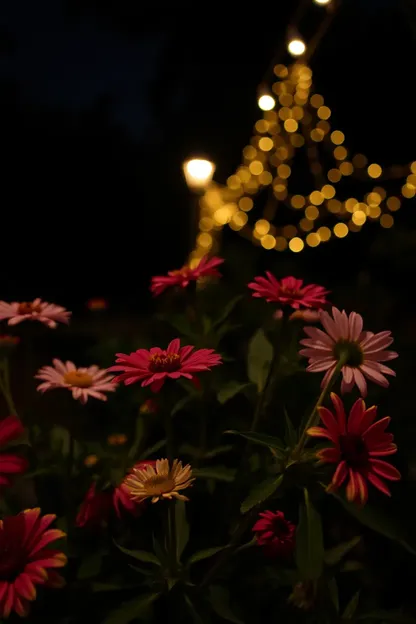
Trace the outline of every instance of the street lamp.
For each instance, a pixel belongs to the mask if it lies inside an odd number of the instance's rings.
[[[203,192],[208,187],[212,180],[215,169],[215,165],[209,160],[200,158],[194,158],[184,162],[183,168],[185,179],[189,189],[198,192]]]

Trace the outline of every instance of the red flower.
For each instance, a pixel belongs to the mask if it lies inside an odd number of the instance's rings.
[[[123,510],[134,515],[139,515],[141,510],[141,505],[133,501],[130,496],[128,489],[123,480],[123,484],[101,491],[97,491],[95,482],[91,485],[79,510],[76,520],[76,526],[80,528],[95,528],[107,523],[109,519],[111,511],[114,510],[118,518],[121,518]],[[143,470],[149,465],[155,465],[155,460],[144,460],[136,464],[133,469],[139,470]]]
[[[51,587],[62,587],[64,580],[54,569],[65,566],[67,560],[65,553],[47,548],[50,543],[66,536],[62,531],[48,528],[55,519],[56,515],[46,515],[42,517],[40,509],[29,509],[15,516],[9,516],[0,521],[0,617],[6,619],[13,610],[22,618],[29,613],[29,603],[36,599],[36,585],[43,585]]]
[[[149,350],[141,349],[128,355],[120,353],[117,354],[116,366],[109,368],[109,372],[123,372],[113,380],[117,382],[124,382],[126,386],[139,381],[143,387],[149,386],[153,392],[159,392],[167,378],[176,379],[184,377],[193,381],[195,373],[208,370],[213,366],[221,364],[221,357],[211,349],[202,349],[194,351],[194,346],[181,347],[179,339],[172,340],[165,351],[156,346]]]
[[[270,511],[266,511],[259,514],[260,518],[253,526],[252,531],[256,533],[257,542],[263,549],[266,555],[272,557],[282,557],[286,558],[290,556],[294,549],[295,541],[295,525],[286,519],[282,511],[278,511],[274,512]]]
[[[321,437],[326,438],[333,442],[333,446],[318,451],[317,455],[322,463],[335,463],[337,467],[329,487],[330,490],[337,490],[343,483],[347,481],[346,494],[348,501],[365,504],[368,497],[367,481],[389,497],[390,491],[382,479],[394,481],[399,480],[401,476],[397,469],[387,462],[380,458],[396,453],[397,447],[393,442],[393,435],[384,432],[390,421],[389,416],[376,421],[378,407],[374,406],[367,409],[363,400],[359,399],[355,402],[347,420],[342,401],[336,394],[332,393],[331,398],[335,410],[335,414],[325,407],[319,407],[319,413],[322,421],[323,427],[316,426],[309,429],[307,433],[313,437]]]
[[[14,453],[6,453],[0,452],[0,486],[5,485],[10,485],[10,479],[9,475],[15,475],[23,473],[27,468],[27,460]],[[0,421],[0,451],[10,442],[17,440],[24,432],[24,428],[18,417],[12,415]]]
[[[287,305],[294,309],[307,308],[321,308],[327,304],[326,296],[329,292],[321,286],[314,284],[304,286],[303,280],[297,279],[293,277],[286,277],[279,281],[274,276],[271,272],[266,271],[267,278],[260,276],[256,277],[248,286],[253,291],[253,297],[264,298],[268,302],[278,303],[282,305]]]
[[[222,258],[216,257],[209,258],[205,255],[201,260],[198,266],[192,269],[188,265],[179,270],[169,271],[167,276],[156,276],[152,277],[150,290],[155,297],[163,293],[168,287],[178,286],[185,289],[191,281],[196,281],[200,278],[209,276],[214,277],[221,277],[221,275],[217,269],[217,267],[225,261]]]

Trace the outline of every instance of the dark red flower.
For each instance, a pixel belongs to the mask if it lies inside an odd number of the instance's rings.
[[[257,542],[263,549],[266,555],[272,557],[281,557],[286,558],[290,556],[294,550],[295,540],[295,533],[296,529],[295,525],[286,519],[282,511],[278,511],[274,512],[270,511],[266,511],[259,514],[260,518],[253,526],[252,531],[256,533]]]
[[[67,561],[65,554],[59,551],[47,548],[50,543],[66,536],[62,531],[48,528],[55,519],[56,515],[49,515],[41,516],[41,509],[27,509],[16,516],[9,516],[0,521],[0,617],[6,619],[14,610],[20,617],[28,616],[30,602],[36,599],[36,585],[41,585],[58,588],[63,586],[65,580],[54,570],[65,565]]]
[[[390,492],[383,479],[394,481],[399,480],[401,476],[397,469],[381,458],[396,453],[397,447],[393,442],[393,435],[385,432],[390,420],[389,416],[377,421],[377,406],[367,408],[363,399],[358,399],[351,409],[347,420],[342,400],[332,392],[331,399],[335,410],[335,414],[325,407],[320,407],[319,412],[323,426],[318,426],[308,429],[308,436],[327,438],[332,442],[333,446],[318,451],[317,455],[322,463],[331,463],[338,464],[329,489],[336,490],[347,481],[346,494],[348,501],[362,504],[366,503],[368,496],[368,482],[385,494],[390,497]]]
[[[204,277],[220,277],[221,275],[216,268],[225,261],[222,258],[216,257],[209,258],[205,255],[200,261],[196,268],[192,268],[185,266],[181,269],[168,272],[167,276],[156,276],[152,277],[151,287],[151,291],[154,296],[162,294],[166,289],[174,286],[178,286],[185,289],[190,283]]]
[[[9,443],[16,440],[22,436],[24,432],[24,428],[18,417],[12,415],[0,421],[0,486],[10,485],[10,475],[15,475],[23,473],[27,468],[28,463],[26,459],[14,453],[4,453],[3,450],[7,445]]]
[[[255,277],[253,282],[249,283],[248,286],[253,291],[253,297],[260,298],[264,298],[267,302],[271,302],[289,306],[296,310],[302,308],[313,308],[317,309],[321,308],[327,304],[326,296],[329,292],[321,286],[314,284],[304,285],[304,281],[293,277],[286,277],[279,281],[275,277],[271,272],[266,271],[267,278],[260,276]]]

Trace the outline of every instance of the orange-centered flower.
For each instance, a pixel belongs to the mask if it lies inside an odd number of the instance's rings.
[[[37,388],[38,391],[43,392],[56,388],[67,388],[72,392],[73,398],[81,401],[81,403],[86,403],[89,397],[107,401],[106,392],[115,392],[116,386],[113,381],[113,377],[109,376],[106,370],[94,365],[87,368],[76,368],[72,362],[68,361],[65,363],[57,359],[53,359],[53,366],[46,366],[40,369],[35,377],[44,381]]]
[[[58,322],[68,324],[71,313],[61,306],[42,301],[39,297],[31,302],[16,302],[8,303],[0,300],[0,320],[8,319],[8,325],[15,325],[26,320],[35,320],[40,322],[51,328],[56,328]]]
[[[174,498],[185,501],[190,500],[186,497],[178,492],[191,486],[194,480],[192,477],[192,470],[190,464],[183,466],[181,462],[176,458],[170,467],[168,459],[156,460],[156,466],[149,465],[145,469],[133,468],[132,473],[126,478],[124,483],[129,491],[132,500],[140,502],[148,498],[154,503],[163,499],[170,499]]]

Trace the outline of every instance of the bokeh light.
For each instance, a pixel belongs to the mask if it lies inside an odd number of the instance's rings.
[[[298,57],[302,55],[306,50],[306,46],[304,42],[299,38],[294,38],[289,41],[288,46],[288,50],[291,55],[295,57]]]
[[[265,94],[258,98],[258,105],[260,109],[264,111],[268,111],[272,110],[275,106],[276,103],[274,98],[271,95]]]

